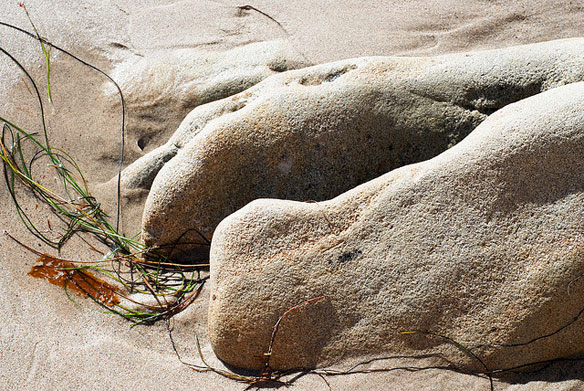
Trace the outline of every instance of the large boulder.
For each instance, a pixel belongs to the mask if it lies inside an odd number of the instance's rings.
[[[211,249],[211,296],[209,312],[209,334],[216,356],[237,367],[260,368],[262,353],[267,352],[275,322],[289,309],[310,298],[326,296],[290,312],[281,322],[270,362],[273,368],[309,367],[331,363],[343,357],[365,354],[402,354],[439,353],[461,367],[474,370],[499,369],[584,353],[583,320],[579,318],[584,306],[584,94],[584,83],[573,83],[512,104],[491,115],[462,142],[431,160],[399,168],[326,202],[312,203],[266,199],[256,200],[222,221],[216,229]],[[460,346],[470,349],[475,357]]]
[[[143,219],[143,238],[146,244],[156,247],[172,244],[201,242],[200,234],[210,237],[220,220],[255,199],[265,197],[320,201],[331,198],[397,167],[431,158],[460,141],[492,113],[510,103],[555,87],[584,79],[584,39],[570,39],[504,49],[427,58],[404,58],[376,57],[347,60],[278,74],[239,94],[195,109],[185,120],[169,143],[142,160],[138,171],[147,166],[145,177],[152,177],[161,166],[146,203]],[[193,244],[171,247],[189,250],[192,257],[201,256]]]

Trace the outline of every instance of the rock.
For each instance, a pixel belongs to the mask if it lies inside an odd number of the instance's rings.
[[[400,168],[326,202],[312,203],[265,199],[256,200],[222,221],[216,230],[211,249],[211,298],[209,312],[209,335],[217,356],[233,366],[258,369],[262,366],[256,357],[267,351],[274,324],[285,311],[310,298],[325,296],[323,300],[305,305],[282,319],[270,363],[275,368],[311,367],[362,354],[440,354],[464,369],[485,370],[478,360],[438,335],[445,336],[471,349],[492,370],[584,353],[583,320],[568,325],[584,309],[584,84],[576,82],[515,103],[492,115],[461,143],[430,160]],[[413,330],[431,333],[401,334]]]
[[[431,158],[460,141],[490,114],[510,103],[552,88],[584,79],[584,39],[569,39],[505,49],[427,58],[372,57],[347,60],[273,75],[256,86],[232,97],[197,108],[187,117],[169,144],[142,161],[142,167],[163,167],[157,175],[146,203],[143,219],[143,239],[147,245],[159,246],[201,242],[200,234],[211,237],[216,226],[223,218],[256,198],[271,197],[305,201],[328,199],[397,167]],[[206,256],[205,252],[195,251],[196,245],[186,244],[180,247],[191,257]]]
[[[166,138],[195,107],[236,94],[254,85],[271,75],[307,65],[289,43],[280,40],[253,43],[222,52],[188,48],[149,52],[144,56],[137,56],[118,64],[112,72],[112,76],[121,87],[125,95],[128,118],[127,132],[129,141],[128,158],[134,159],[142,155],[144,150],[149,151],[156,142]],[[163,146],[155,153],[147,158],[146,170],[149,174],[141,177],[141,161],[128,168],[123,176],[125,186],[129,188],[145,187],[149,188],[157,171],[155,162],[165,154],[167,160],[174,155]],[[114,106],[119,106],[119,96],[111,84],[106,83],[105,88]]]

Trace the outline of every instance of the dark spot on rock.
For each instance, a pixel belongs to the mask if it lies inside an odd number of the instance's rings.
[[[275,61],[268,64],[269,69],[275,72],[283,72],[288,70],[289,69],[287,64],[285,60],[283,61]]]
[[[355,251],[343,253],[338,259],[339,263],[345,263],[353,260],[363,252],[360,250],[355,250]]]
[[[138,139],[136,143],[138,147],[142,152],[146,146],[146,139],[143,137],[142,137]]]
[[[116,48],[128,50],[129,48],[125,45],[121,43],[117,42],[114,42],[110,43],[110,45],[111,47]]]
[[[325,77],[323,81],[326,82],[332,82],[338,78],[341,74],[346,73],[341,71],[342,72],[335,72],[330,74]]]
[[[362,250],[353,250],[355,251],[346,252],[337,257],[336,263],[333,259],[329,259],[326,261],[330,264],[328,265],[338,264],[338,265],[346,263],[355,260],[358,256],[362,254]]]
[[[342,75],[348,72],[357,68],[357,66],[355,65],[348,65],[337,71],[331,73],[326,76],[323,81],[326,82],[331,82],[335,80],[341,76]]]
[[[341,73],[339,72],[335,72],[330,74],[329,74],[323,78],[323,82],[332,82],[338,78],[340,77]]]

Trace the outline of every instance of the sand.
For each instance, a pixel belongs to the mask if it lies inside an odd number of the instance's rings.
[[[73,2],[32,0],[25,2],[41,35],[108,71],[117,63],[133,56],[159,53],[178,48],[197,48],[212,51],[225,50],[251,42],[286,38],[309,64],[367,55],[426,55],[514,45],[580,35],[584,24],[581,1],[524,1],[508,2],[471,0],[465,1],[319,1],[300,0],[295,2],[251,1],[247,2],[194,0],[90,0]],[[164,324],[131,328],[126,321],[100,312],[89,300],[76,299],[80,306],[69,301],[61,289],[26,275],[37,258],[4,235],[0,236],[0,380],[3,390],[91,389],[172,389],[177,390],[210,389],[241,390],[247,386],[211,373],[196,373],[181,364],[172,350]],[[120,140],[120,115],[102,93],[103,79],[63,55],[53,52],[52,72],[53,104],[48,106],[51,139],[54,146],[69,150],[80,163],[91,185],[96,186],[115,176]],[[488,380],[447,370],[397,371],[326,378],[334,390],[439,390],[489,390]],[[0,115],[38,131],[38,109],[17,68],[2,55],[0,62]],[[540,372],[496,380],[496,390],[575,390],[584,388],[582,362],[555,364]],[[208,292],[205,288],[201,298],[174,320],[176,343],[187,360],[199,363],[194,344],[195,333],[202,339],[203,351],[213,364],[219,365],[205,337]],[[0,26],[0,46],[16,56],[42,81],[42,57],[38,43]],[[38,243],[24,228],[17,217],[7,190],[0,186],[0,228],[41,251],[53,251]],[[145,192],[137,192],[123,204],[123,230],[129,234],[137,230]],[[0,3],[0,20],[30,29],[26,16],[15,0]],[[129,144],[126,164],[163,141],[176,129],[176,119],[143,152]],[[315,374],[301,377],[293,387],[298,390],[325,390],[329,387]],[[64,248],[64,256],[74,259],[95,259],[95,254],[76,241]],[[26,206],[40,222],[54,218],[25,193]],[[424,367],[424,363],[395,360],[374,364],[379,367],[411,365]],[[115,210],[111,192],[97,191],[109,211]],[[236,6],[247,4],[271,16],[279,23],[252,9],[241,16]]]

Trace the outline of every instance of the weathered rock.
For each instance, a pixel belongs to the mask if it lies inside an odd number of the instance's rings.
[[[462,139],[491,113],[510,103],[551,88],[584,79],[584,39],[571,39],[505,49],[427,58],[400,58],[378,57],[353,59],[287,72],[270,77],[252,88],[232,97],[197,108],[185,120],[169,144],[139,163],[157,169],[172,155],[177,153],[160,171],[154,182],[146,204],[143,220],[143,239],[149,245],[158,246],[179,242],[200,242],[199,232],[210,237],[220,220],[256,198],[271,197],[299,200],[321,200],[328,199],[397,167],[433,157]]]
[[[217,356],[237,367],[258,368],[262,365],[256,357],[267,351],[274,323],[286,310],[308,299],[323,295],[327,298],[290,313],[281,322],[271,361],[273,368],[309,367],[329,363],[342,357],[363,354],[404,354],[437,352],[461,366],[477,370],[486,370],[477,360],[442,337],[401,332],[419,330],[446,336],[470,348],[491,370],[584,353],[583,319],[565,328],[584,308],[584,139],[584,83],[575,83],[517,102],[492,115],[462,142],[431,160],[397,169],[324,203],[308,203],[263,199],[255,201],[223,220],[216,230],[211,250],[211,299],[209,313],[210,338]]]
[[[128,158],[133,159],[152,149],[150,145],[155,145],[169,136],[169,132],[174,131],[188,113],[198,106],[236,94],[258,83],[267,77],[277,73],[307,65],[291,45],[285,41],[268,41],[249,44],[222,52],[188,48],[149,52],[146,56],[132,58],[117,65],[111,75],[120,85],[125,95],[128,118],[127,130],[129,142]],[[129,188],[144,187],[149,188],[157,171],[156,166],[161,155],[166,154],[166,160],[173,156],[173,151],[168,151],[166,147],[162,147],[153,155],[147,158],[146,169],[137,163],[128,168],[123,176],[125,186]],[[115,105],[119,105],[117,91],[108,83],[106,89]],[[141,172],[148,172],[143,177]]]

